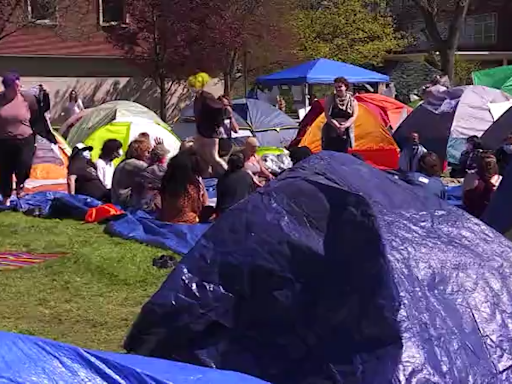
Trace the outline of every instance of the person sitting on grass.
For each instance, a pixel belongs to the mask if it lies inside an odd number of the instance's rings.
[[[243,153],[233,153],[228,160],[228,169],[225,174],[220,177],[217,184],[217,196],[216,211],[217,215],[220,215],[255,191],[256,187],[252,175],[244,169],[245,159]]]
[[[203,182],[201,177],[205,172],[205,164],[197,153],[195,149],[190,148],[181,151],[169,161],[166,173],[163,178],[160,193],[162,204],[162,208],[159,213],[158,218],[162,221],[171,223],[194,224],[199,223],[199,218],[203,209],[208,203],[208,196]]]
[[[245,163],[244,168],[252,174],[255,182],[258,187],[260,187],[270,180],[274,179],[274,177],[266,168],[264,163],[261,158],[257,153],[259,145],[258,140],[254,137],[249,137],[246,141],[245,146],[243,152],[245,159]]]
[[[110,202],[110,193],[99,178],[96,166],[91,159],[91,152],[93,148],[80,143],[74,147],[69,160],[68,171],[68,193],[73,195],[75,194],[88,196],[100,201],[106,202]]]
[[[417,172],[408,173],[404,175],[403,180],[409,184],[422,187],[445,201],[447,197],[446,188],[440,179],[442,172],[442,165],[438,156],[433,152],[426,152],[419,158],[418,163]]]
[[[130,143],[126,154],[126,158],[118,165],[114,173],[111,192],[112,194],[112,203],[120,206],[124,208],[130,207],[132,191],[137,179],[146,169],[148,165],[149,156],[151,148],[151,143],[144,139],[136,139]]]
[[[119,140],[115,139],[109,139],[104,142],[100,155],[96,163],[99,178],[107,189],[110,190],[112,187],[112,181],[115,169],[114,160],[122,156],[122,144]]]
[[[156,144],[151,151],[149,165],[146,169],[138,178],[133,190],[131,206],[141,209],[147,212],[156,212],[162,208],[160,193],[161,183],[167,169],[167,157],[170,152],[163,144]]]

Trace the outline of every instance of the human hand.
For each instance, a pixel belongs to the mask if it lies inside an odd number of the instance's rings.
[[[157,145],[163,145],[164,143],[163,139],[158,137],[156,139],[155,137],[154,143],[155,147]]]

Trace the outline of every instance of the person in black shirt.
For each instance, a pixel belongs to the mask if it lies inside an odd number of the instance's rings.
[[[231,155],[228,160],[228,169],[226,173],[220,177],[217,186],[217,196],[216,211],[217,215],[220,215],[255,191],[256,187],[252,175],[244,169],[245,159],[243,153],[239,152]]]
[[[93,148],[89,146],[85,146],[83,143],[79,143],[74,147],[69,161],[68,170],[68,192],[71,194],[83,195],[88,196],[100,201],[108,202],[110,198],[110,194],[99,178],[95,164],[91,161],[91,152]]]

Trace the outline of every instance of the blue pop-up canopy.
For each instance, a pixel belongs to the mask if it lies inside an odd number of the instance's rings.
[[[389,82],[388,76],[353,65],[332,60],[322,58],[311,61],[265,76],[261,76],[257,78],[257,83],[268,86],[272,86],[282,84],[296,85],[307,84],[331,84],[338,77],[345,77],[349,82],[354,83]]]

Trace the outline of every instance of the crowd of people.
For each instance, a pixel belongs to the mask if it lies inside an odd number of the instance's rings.
[[[249,136],[242,148],[234,148],[231,140],[232,134],[239,130],[230,98],[224,95],[216,97],[205,88],[211,80],[207,74],[201,73],[189,78],[189,85],[194,93],[194,112],[197,134],[193,139],[184,141],[178,154],[170,159],[168,150],[159,138],[152,142],[148,133],[143,133],[130,143],[124,155],[120,140],[110,139],[104,142],[98,160],[92,161],[92,147],[79,143],[73,148],[68,167],[68,192],[91,197],[100,201],[113,203],[125,209],[144,210],[165,222],[193,224],[214,219],[277,176],[268,170],[258,153],[258,139]],[[50,107],[48,94],[41,85],[33,93],[22,92],[19,74],[9,73],[4,76],[2,82],[4,90],[0,95],[0,192],[3,204],[8,205],[13,192],[13,176],[16,181],[14,188],[17,196],[22,196],[25,182],[29,177],[35,146],[35,134],[50,138],[49,122],[46,115]],[[512,136],[508,137],[496,152],[485,151],[479,138],[475,136],[467,139],[467,146],[461,155],[459,165],[452,169],[453,176],[463,178],[463,201],[468,212],[478,217],[482,214],[500,183],[504,171],[512,161]],[[333,94],[327,97],[324,108],[326,123],[322,130],[322,149],[348,153],[354,142],[354,126],[358,113],[358,103],[349,91],[351,85],[344,77],[335,78]],[[400,153],[399,168],[395,176],[410,184],[425,188],[442,199],[446,199],[446,189],[441,179],[443,165],[437,155],[423,146],[419,134],[413,131],[408,144]],[[206,176],[218,178],[216,205],[211,207],[203,180]],[[84,108],[76,92],[71,91],[65,114],[69,117],[79,114]],[[289,150],[293,165],[312,155],[308,147],[294,147]]]

